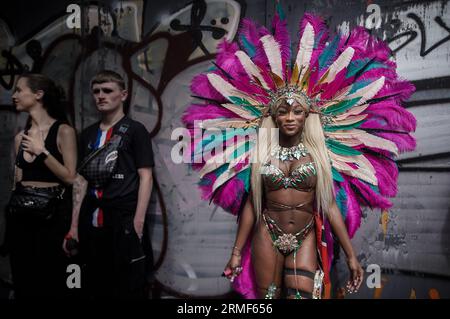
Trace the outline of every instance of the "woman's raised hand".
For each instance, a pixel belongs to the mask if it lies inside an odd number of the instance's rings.
[[[30,135],[22,134],[21,137],[22,137],[22,141],[21,143],[24,150],[25,151],[33,155],[38,155],[42,153],[45,149],[44,139],[43,138],[41,134],[36,134]]]

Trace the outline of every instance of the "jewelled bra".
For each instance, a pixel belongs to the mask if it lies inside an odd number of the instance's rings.
[[[288,176],[278,167],[272,164],[268,163],[264,164],[261,168],[261,172],[264,182],[265,187],[269,191],[273,191],[278,190],[284,188],[293,188],[300,191],[308,192],[313,190],[315,186],[315,177],[317,174],[316,168],[314,162],[307,162],[300,165],[293,169]]]

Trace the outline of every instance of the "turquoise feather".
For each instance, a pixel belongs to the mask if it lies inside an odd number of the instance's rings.
[[[242,181],[244,182],[244,187],[246,192],[249,192],[250,186],[250,167],[247,168],[240,172],[236,175],[236,178],[238,178]]]
[[[336,115],[344,113],[346,111],[356,105],[361,98],[362,97],[357,97],[349,100],[345,100],[330,106],[323,110],[323,113],[327,115]]]
[[[368,79],[364,80],[358,81],[353,84],[351,89],[348,94],[350,95],[351,94],[364,87],[365,87],[375,81],[377,79]]]
[[[367,66],[366,67],[366,63],[370,61],[369,60],[368,58],[351,61],[347,69],[346,79],[347,79],[355,75],[363,68],[365,67],[365,71],[363,72],[366,72],[373,69],[380,68],[387,68],[389,67],[384,64],[376,61],[374,61]]]
[[[344,180],[341,174],[333,167],[332,168],[332,174],[333,180],[339,182],[343,182]]]
[[[326,126],[324,127],[324,131],[328,132],[332,132],[340,130],[349,130],[354,129],[358,127],[365,122],[365,119],[363,119],[353,124],[345,125],[330,126]]]
[[[214,135],[204,137],[204,139],[197,144],[198,148],[196,148],[197,151],[196,154],[202,153],[200,152],[204,151],[209,151],[217,146],[218,146],[224,143],[228,140],[235,137],[241,137],[252,136],[247,132],[251,129],[246,129],[240,128],[238,129],[222,130],[222,133],[221,138],[213,138]],[[202,144],[201,149],[199,146],[199,144]]]
[[[232,154],[232,158],[230,159],[226,159],[227,161],[229,160],[233,160],[239,157],[250,150],[254,143],[252,141],[248,141],[242,145],[235,150],[234,151]]]
[[[347,195],[344,189],[345,188],[339,188],[339,190],[336,194],[336,204],[337,204],[342,216],[345,221],[347,213],[346,205],[347,199]]]
[[[229,164],[230,163],[225,163],[225,164],[221,166],[214,171],[212,172],[217,178],[226,171],[228,170]]]
[[[261,115],[261,111],[256,108],[248,101],[242,98],[237,97],[233,96],[230,96],[229,98],[233,103],[234,104],[241,106],[248,111],[252,113],[251,114],[257,117],[260,117]]]
[[[323,51],[319,58],[319,70],[321,70],[329,66],[333,62],[334,58],[336,55],[340,38],[336,35],[333,40]]]
[[[280,19],[281,20],[285,20],[285,14],[279,1],[276,6],[276,8],[278,15]]]
[[[326,142],[328,148],[335,153],[339,155],[350,156],[354,156],[363,154],[361,152],[343,144],[337,141],[327,138],[325,142]]]
[[[256,49],[254,45],[249,42],[245,36],[241,35],[240,38],[240,39],[245,51],[250,58],[252,58],[254,57],[256,53]]]

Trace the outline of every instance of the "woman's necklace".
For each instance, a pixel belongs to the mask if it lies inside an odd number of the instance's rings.
[[[302,157],[306,157],[309,153],[307,149],[303,144],[301,141],[298,145],[290,147],[283,147],[279,145],[277,145],[274,149],[271,154],[272,156],[277,158],[282,161],[290,161],[295,159],[297,160],[301,158]]]

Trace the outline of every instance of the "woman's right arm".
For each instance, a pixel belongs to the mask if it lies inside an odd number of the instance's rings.
[[[225,268],[224,273],[228,278],[234,277],[234,276],[239,274],[240,270],[236,271],[237,267],[241,267],[241,252],[244,247],[249,235],[251,232],[255,222],[255,214],[251,200],[251,196],[248,196],[241,215],[239,221],[238,228],[234,245],[230,259]]]
[[[252,229],[254,225],[255,219],[255,215],[252,204],[250,196],[248,196],[241,216],[240,217],[236,238],[233,249],[234,250],[238,249],[239,251],[242,250]]]

